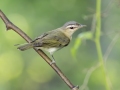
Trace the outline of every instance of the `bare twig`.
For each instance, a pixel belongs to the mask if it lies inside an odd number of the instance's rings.
[[[102,13],[105,14],[109,12],[109,11],[112,7],[114,0],[109,0],[108,6],[107,4],[106,7]]]
[[[99,63],[96,65],[91,67],[88,71],[86,75],[83,83],[80,88],[80,90],[87,90],[85,89],[89,87],[87,87],[89,79],[92,73],[99,67],[100,67],[101,64]]]
[[[104,56],[105,66],[107,61],[107,60],[110,53],[113,47],[117,41],[120,36],[120,33],[119,33],[116,35],[115,36],[109,45],[104,55]]]
[[[104,57],[105,65],[106,67],[108,56],[109,56],[111,51],[112,51],[113,48],[120,36],[120,33],[119,33],[116,35],[115,36],[109,45],[105,53],[103,59]],[[112,89],[112,84],[109,77],[108,78],[109,85]]]
[[[71,90],[77,90],[80,88],[78,86],[74,86],[69,80],[68,78],[67,80],[67,78],[57,66],[56,64],[52,64],[51,66],[50,62],[51,64],[51,59],[41,50],[37,50],[35,47],[34,50],[49,64],[54,70],[61,78],[69,87]],[[0,16],[4,23],[5,23],[7,30],[13,29],[11,30],[13,30],[17,33],[24,39],[28,42],[31,42],[33,40],[19,28],[11,22],[1,10],[0,11]]]
[[[91,31],[94,33],[95,32],[96,24],[96,18],[94,13],[92,19]]]

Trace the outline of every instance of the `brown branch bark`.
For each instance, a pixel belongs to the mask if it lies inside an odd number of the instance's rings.
[[[50,62],[51,64],[51,59],[41,50],[37,50],[35,47],[34,50],[49,64],[54,70],[61,78],[69,87],[71,90],[77,90],[80,88],[78,86],[74,86],[70,81],[62,72],[58,67],[56,64],[52,64],[51,66]],[[11,29],[17,33],[24,39],[28,42],[31,42],[33,40],[19,28],[11,22],[1,10],[0,11],[0,16],[4,23],[5,23],[7,30],[10,30]]]

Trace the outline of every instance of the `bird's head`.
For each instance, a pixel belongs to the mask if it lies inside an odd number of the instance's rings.
[[[63,31],[67,36],[71,37],[74,32],[79,29],[83,27],[86,27],[86,25],[84,25],[80,24],[75,21],[70,21],[66,23],[62,26]]]

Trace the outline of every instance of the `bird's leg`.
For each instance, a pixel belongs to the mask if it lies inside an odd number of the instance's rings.
[[[52,62],[49,64],[51,65],[55,63],[55,60],[53,54],[49,54],[52,56]]]

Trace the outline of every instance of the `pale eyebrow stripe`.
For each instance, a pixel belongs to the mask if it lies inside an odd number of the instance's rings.
[[[72,27],[76,27],[76,25],[71,25],[67,26],[67,28]]]

